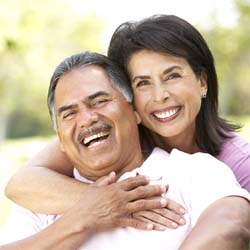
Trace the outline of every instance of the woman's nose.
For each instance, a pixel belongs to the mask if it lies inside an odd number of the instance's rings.
[[[169,97],[169,93],[166,88],[167,87],[163,85],[165,84],[159,84],[158,86],[154,86],[153,96],[153,100],[156,102],[160,102],[164,101]]]

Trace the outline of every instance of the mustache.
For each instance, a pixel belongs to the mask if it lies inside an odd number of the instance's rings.
[[[107,130],[110,130],[112,128],[111,125],[105,123],[101,123],[103,124],[95,125],[87,129],[80,131],[77,137],[77,141],[80,143],[82,142],[84,138],[96,133]]]

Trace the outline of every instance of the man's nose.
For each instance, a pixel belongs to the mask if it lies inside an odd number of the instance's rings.
[[[153,95],[153,100],[156,102],[162,102],[164,101],[169,97],[169,93],[167,89],[167,85],[166,87],[162,82],[161,84],[155,85],[154,88],[152,95]]]
[[[98,114],[93,110],[89,108],[83,107],[81,107],[80,111],[79,109],[78,119],[78,123],[81,128],[90,126],[91,125],[98,121]]]

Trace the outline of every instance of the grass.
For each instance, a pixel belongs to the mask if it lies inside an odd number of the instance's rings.
[[[42,148],[51,137],[47,138],[35,137],[30,138],[25,138],[13,140],[8,140],[4,141],[0,147],[0,209],[0,229],[4,224],[9,213],[11,205],[11,203],[4,195],[4,188],[7,182],[11,175],[13,175],[16,170],[25,163],[28,159]],[[245,117],[230,117],[228,118],[230,121],[239,123],[245,125],[239,133],[240,135],[250,141],[250,115]]]

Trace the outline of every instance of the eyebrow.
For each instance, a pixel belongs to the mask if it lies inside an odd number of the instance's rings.
[[[60,107],[58,110],[58,115],[59,117],[61,113],[67,110],[72,109],[77,107],[77,105],[75,104],[68,104],[70,105],[65,105]]]
[[[173,65],[175,66],[172,66],[164,70],[163,75],[167,74],[175,69],[177,69],[181,70],[183,68],[177,65]],[[139,76],[141,75],[137,76],[132,79],[132,83],[133,82],[138,79],[148,79],[151,77],[146,75],[143,75]]]
[[[110,96],[107,92],[103,91],[99,91],[87,97],[87,100],[90,101],[91,101],[100,96]],[[59,108],[58,109],[58,115],[59,117],[61,113],[67,110],[73,109],[77,107],[77,104],[70,104],[68,105],[64,105]]]
[[[99,91],[87,97],[87,100],[90,101],[100,96],[110,96],[110,94],[104,91]]]
[[[173,65],[175,66],[170,67],[165,70],[164,69],[163,75],[167,74],[175,69],[183,70],[182,69],[182,67],[177,65]]]

